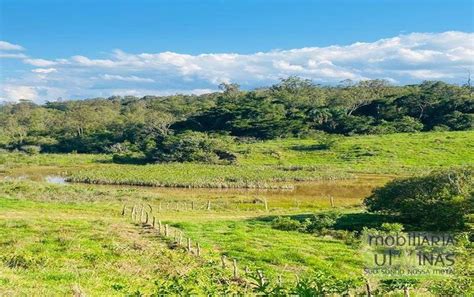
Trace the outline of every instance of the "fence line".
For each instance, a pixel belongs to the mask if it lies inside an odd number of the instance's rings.
[[[171,228],[168,223],[164,225],[164,233],[162,232],[163,228],[163,224],[161,220],[156,218],[153,214],[153,208],[149,204],[150,212],[144,210],[144,205],[134,205],[130,210],[130,217],[134,223],[138,223],[144,226],[149,226],[156,231],[157,236],[163,237],[168,240],[171,236],[171,230],[174,230],[174,242],[185,249],[187,253],[191,254],[197,257],[201,257],[202,250],[200,244],[196,240],[195,247],[195,253],[192,246],[192,241],[190,237],[186,237],[186,247],[182,247],[183,241],[183,231],[177,228]],[[233,258],[231,266],[227,265],[227,256],[223,253],[221,256],[221,268],[226,271],[228,267],[232,268],[230,272],[234,280],[240,279],[239,276],[238,262],[236,258]],[[267,282],[267,280],[261,269],[257,269],[255,274],[259,282],[263,287]],[[373,296],[371,285],[367,279],[365,284],[367,296]],[[283,285],[283,279],[281,275],[277,275],[277,282],[280,287]],[[251,275],[251,271],[248,266],[245,266],[244,273],[247,277]],[[126,217],[127,208],[124,204],[120,215]],[[408,288],[404,288],[404,295],[409,297],[409,292]],[[296,283],[300,282],[299,276],[296,273]],[[140,208],[140,216],[138,222],[137,221],[137,214]],[[152,217],[151,226],[149,223],[149,217]],[[210,208],[210,203],[209,201],[206,208]],[[333,198],[331,197],[331,205],[333,202]],[[191,207],[194,208],[194,202]],[[161,209],[161,201],[160,206],[158,209]],[[155,225],[157,220],[157,225]]]

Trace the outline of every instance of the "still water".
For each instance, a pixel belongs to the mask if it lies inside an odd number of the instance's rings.
[[[248,203],[261,203],[264,199],[280,206],[309,207],[330,206],[332,202],[338,206],[360,206],[363,199],[369,195],[373,189],[384,184],[393,178],[392,176],[367,174],[361,174],[352,179],[316,181],[306,182],[296,182],[294,189],[288,190],[242,189],[208,189],[198,188],[194,189],[184,188],[170,188],[148,187],[113,185],[95,185],[85,184],[81,186],[107,189],[111,189],[123,191],[128,191],[142,195],[147,194],[168,199],[195,201],[217,200],[222,201]],[[41,181],[54,184],[67,186],[69,184],[61,174],[56,170],[51,170],[45,169],[38,171],[23,172],[20,174],[0,177],[5,180],[28,180]],[[74,184],[80,186],[82,184]]]

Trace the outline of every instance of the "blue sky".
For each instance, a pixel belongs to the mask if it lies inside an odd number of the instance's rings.
[[[0,0],[0,56],[0,99],[17,100],[21,97],[42,101],[62,98],[78,98],[119,94],[167,94],[176,92],[199,93],[214,90],[219,82],[232,81],[249,88],[270,84],[287,75],[299,75],[323,83],[333,83],[348,78],[353,79],[386,78],[395,83],[410,83],[428,79],[440,79],[460,84],[472,66],[474,57],[473,20],[474,1],[417,1],[351,0],[341,1],[255,0],[173,1],[129,0],[62,1],[56,0]]]

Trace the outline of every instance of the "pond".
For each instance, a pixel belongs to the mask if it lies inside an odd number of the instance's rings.
[[[270,205],[276,205],[286,207],[306,208],[331,206],[333,204],[338,207],[346,207],[360,206],[364,198],[369,195],[374,188],[383,185],[394,176],[366,174],[361,174],[352,179],[299,182],[294,183],[295,187],[291,190],[259,189],[238,189],[174,188],[144,187],[137,186],[74,184],[80,186],[129,191],[141,194],[150,194],[170,200],[201,201],[215,200],[233,203],[247,203],[262,204],[266,200]],[[55,169],[49,168],[35,169],[0,177],[6,180],[8,179],[42,181],[53,184],[64,185],[69,184],[62,173]]]

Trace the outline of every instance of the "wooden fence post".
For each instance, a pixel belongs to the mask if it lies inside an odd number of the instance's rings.
[[[210,211],[211,209],[211,202],[209,199],[207,205],[207,210]]]
[[[368,297],[372,297],[372,293],[371,286],[368,280],[366,280],[366,285],[367,295]]]
[[[148,212],[145,212],[145,225],[148,224],[149,220],[149,217]]]
[[[191,253],[192,249],[191,248],[191,239],[189,238],[187,238],[187,247],[188,253]]]
[[[168,237],[169,233],[169,228],[168,224],[165,224],[165,237]]]
[[[162,229],[162,224],[161,220],[158,220],[158,234],[161,235]]]
[[[179,211],[179,203],[177,200],[176,205],[176,211]]]
[[[259,278],[260,282],[262,285],[265,284],[265,280],[263,274],[261,270],[257,270],[257,274]]]
[[[330,203],[332,208],[334,208],[335,204],[334,203],[334,197],[332,196],[330,196]]]
[[[406,285],[403,289],[404,293],[404,297],[410,297],[409,287],[407,286]]]
[[[200,244],[198,243],[196,243],[197,254],[198,258],[201,254],[201,251]]]
[[[155,228],[155,216],[153,216],[152,219],[152,227]]]
[[[126,207],[124,203],[122,210],[121,215],[124,216],[126,211]]]
[[[149,204],[147,204],[150,210],[150,214],[154,213],[153,212],[153,206],[152,208],[151,204],[147,203]]]
[[[221,257],[222,268],[224,268],[225,270],[226,266],[226,257],[227,256],[223,255]]]
[[[134,205],[131,211],[131,218],[133,222],[135,220],[135,216],[136,206]]]
[[[195,203],[196,202],[192,201],[192,205],[190,206],[192,206],[192,210],[196,209],[195,208]]]
[[[236,259],[233,259],[233,276],[235,280],[238,276],[237,263]]]
[[[266,198],[264,198],[264,201],[265,211],[269,212],[268,211],[268,203]]]

